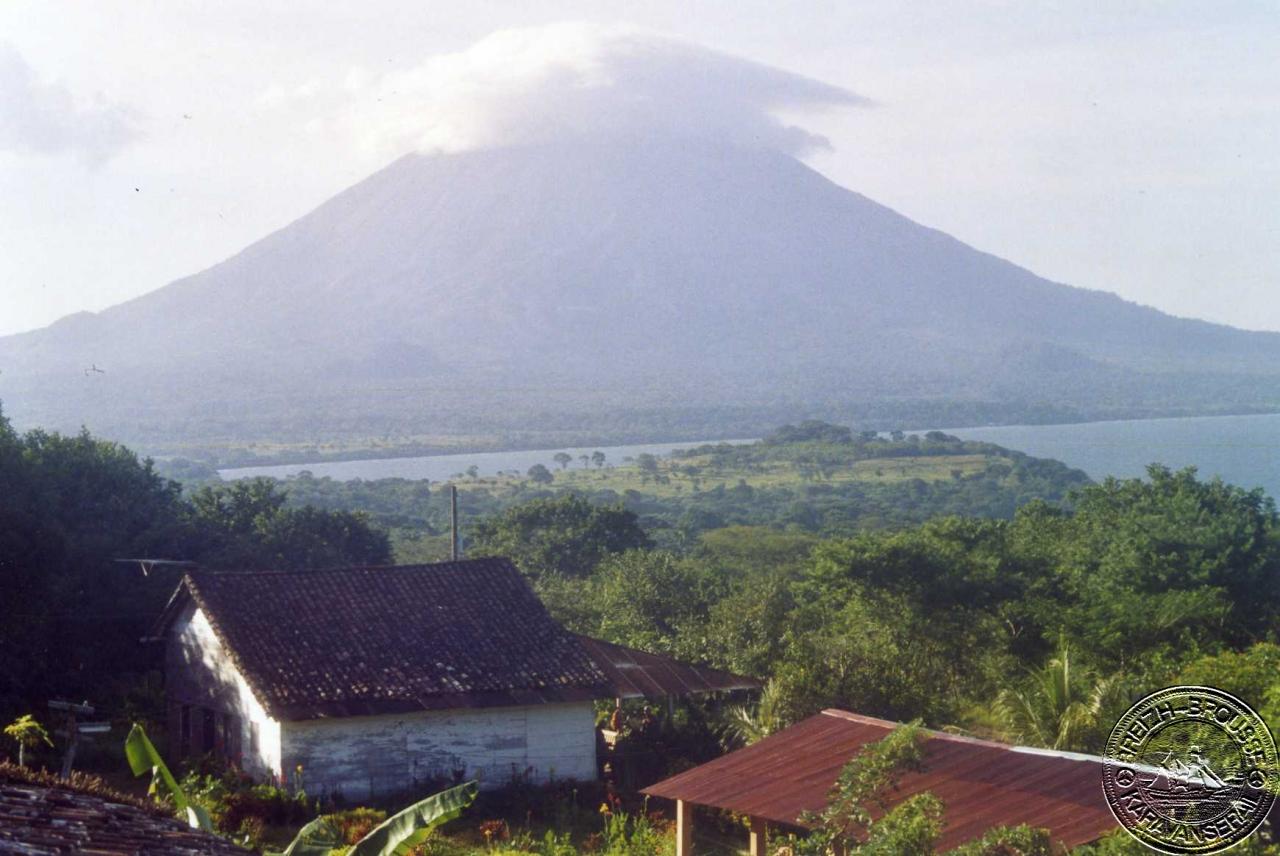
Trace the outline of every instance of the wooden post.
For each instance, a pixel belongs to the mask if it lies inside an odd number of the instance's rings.
[[[764,819],[753,816],[750,819],[749,844],[749,856],[765,856],[767,849],[767,824]]]
[[[684,800],[676,800],[677,828],[677,839],[676,856],[692,856],[693,850],[693,806]]]
[[[67,742],[60,776],[65,779],[69,778],[73,767],[75,755],[81,732],[77,719],[78,714],[90,714],[94,713],[95,708],[86,702],[79,704],[54,700],[49,700],[48,707],[52,710],[66,713],[65,728],[56,733],[67,738]]]

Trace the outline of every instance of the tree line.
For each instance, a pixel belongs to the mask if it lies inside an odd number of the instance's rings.
[[[0,412],[0,662],[0,718],[6,723],[22,712],[43,711],[48,698],[86,699],[123,714],[143,708],[152,716],[159,701],[159,680],[146,677],[158,667],[160,651],[139,643],[174,590],[180,570],[157,565],[145,575],[135,559],[187,559],[212,568],[282,568],[389,562],[392,556],[388,537],[358,512],[289,507],[281,488],[267,481],[205,486],[185,497],[179,484],[159,476],[152,465],[121,445],[83,433],[67,435],[36,430],[19,435]]]

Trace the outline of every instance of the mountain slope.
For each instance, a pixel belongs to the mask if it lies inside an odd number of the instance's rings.
[[[1051,402],[1091,415],[1123,411],[1264,407],[1280,401],[1280,336],[1171,317],[1103,293],[1051,283],[835,185],[791,158],[771,152],[658,143],[649,147],[553,146],[403,158],[219,265],[96,315],[80,313],[39,331],[0,339],[0,399],[18,423],[73,427],[83,422],[136,440],[227,435],[287,438],[302,433],[468,433],[597,414],[610,407],[837,408],[884,398]],[[105,375],[83,373],[91,363],[108,369]]]

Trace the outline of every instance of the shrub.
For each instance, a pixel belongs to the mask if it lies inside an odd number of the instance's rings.
[[[295,794],[271,784],[255,784],[249,776],[233,768],[226,768],[217,773],[204,771],[208,767],[199,767],[184,777],[180,784],[190,800],[206,809],[217,828],[225,833],[238,834],[245,822],[250,822],[251,832],[257,820],[264,826],[299,825],[315,816],[316,810],[304,793]]]
[[[373,829],[387,819],[387,812],[382,810],[364,807],[360,807],[326,815],[326,817],[338,827],[346,844],[353,845],[359,841]]]
[[[269,826],[299,825],[315,816],[315,812],[304,793],[295,794],[270,784],[256,784],[247,789],[232,792],[224,798],[224,813],[218,826],[225,831],[237,830],[246,819],[258,819]]]
[[[674,839],[667,823],[656,822],[645,814],[630,815],[624,812],[604,812],[604,827],[599,851],[606,856],[666,856],[674,852]]]

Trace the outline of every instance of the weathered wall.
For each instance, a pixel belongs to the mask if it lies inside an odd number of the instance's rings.
[[[234,666],[203,612],[189,604],[172,626],[166,641],[166,693],[168,708],[170,753],[182,755],[183,707],[187,709],[191,754],[200,754],[204,747],[206,720],[217,730],[209,742],[216,744],[215,751],[231,756],[249,774],[278,778],[281,771],[280,758],[281,732],[279,723],[270,717],[256,698],[239,670]],[[229,747],[224,739],[228,722],[233,730]]]
[[[491,788],[510,781],[513,775],[526,775],[534,782],[569,779],[588,780],[596,776],[596,739],[591,702],[517,707],[446,710],[399,715],[290,722],[282,723],[282,762],[291,771],[302,764],[304,786],[310,795],[340,793],[346,800],[360,800],[372,795],[404,792],[428,781],[452,778],[458,770],[463,777],[479,779],[482,787]]]

